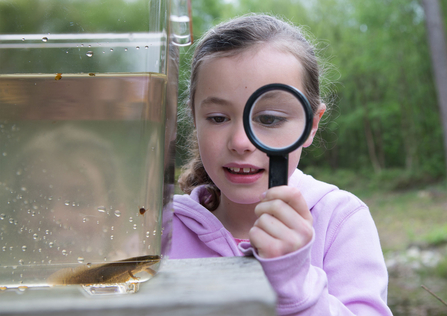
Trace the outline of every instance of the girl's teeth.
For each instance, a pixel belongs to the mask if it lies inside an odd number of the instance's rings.
[[[257,170],[258,169],[248,168],[239,168],[235,167],[233,168],[229,168],[232,172],[237,173],[243,172],[244,173],[256,172]]]

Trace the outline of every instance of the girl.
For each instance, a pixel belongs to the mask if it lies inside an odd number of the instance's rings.
[[[294,86],[305,94],[313,108],[314,116],[312,131],[304,147],[310,146],[326,107],[320,99],[319,84],[319,69],[313,48],[296,27],[270,16],[262,15],[249,15],[222,24],[209,31],[198,44],[193,57],[189,96],[189,104],[195,128],[195,154],[179,179],[180,186],[186,195],[174,197],[173,237],[170,258],[190,258],[253,255],[260,261],[267,277],[278,296],[277,311],[279,315],[391,315],[386,303],[387,287],[387,274],[376,228],[366,205],[353,195],[334,186],[320,182],[296,169],[300,160],[301,148],[289,154],[289,185],[268,189],[268,157],[251,144],[243,129],[242,114],[246,101],[257,88],[270,83],[281,83]]]

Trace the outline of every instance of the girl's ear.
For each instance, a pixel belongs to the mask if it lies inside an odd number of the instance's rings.
[[[311,133],[306,141],[303,145],[303,147],[309,147],[312,143],[319,126],[319,123],[323,115],[326,110],[326,105],[322,103],[319,107],[313,118],[313,121]]]

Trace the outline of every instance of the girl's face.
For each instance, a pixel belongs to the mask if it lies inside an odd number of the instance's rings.
[[[281,83],[291,85],[303,91],[303,68],[301,64],[292,54],[280,51],[276,48],[264,45],[231,57],[213,58],[204,61],[200,67],[194,102],[195,109],[195,123],[197,131],[200,156],[206,171],[217,187],[221,190],[222,198],[227,198],[233,202],[243,204],[258,203],[260,195],[268,189],[268,176],[269,160],[266,154],[256,149],[246,136],[243,125],[243,112],[245,104],[251,94],[261,86],[272,83]],[[289,178],[297,167],[301,153],[301,147],[295,151],[289,154]],[[304,146],[310,146],[319,123],[314,121],[314,129]]]

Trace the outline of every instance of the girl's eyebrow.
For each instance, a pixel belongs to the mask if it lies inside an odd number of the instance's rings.
[[[210,96],[206,98],[200,103],[200,106],[205,107],[214,105],[218,105],[227,106],[231,104],[229,101],[224,99],[212,96]]]

